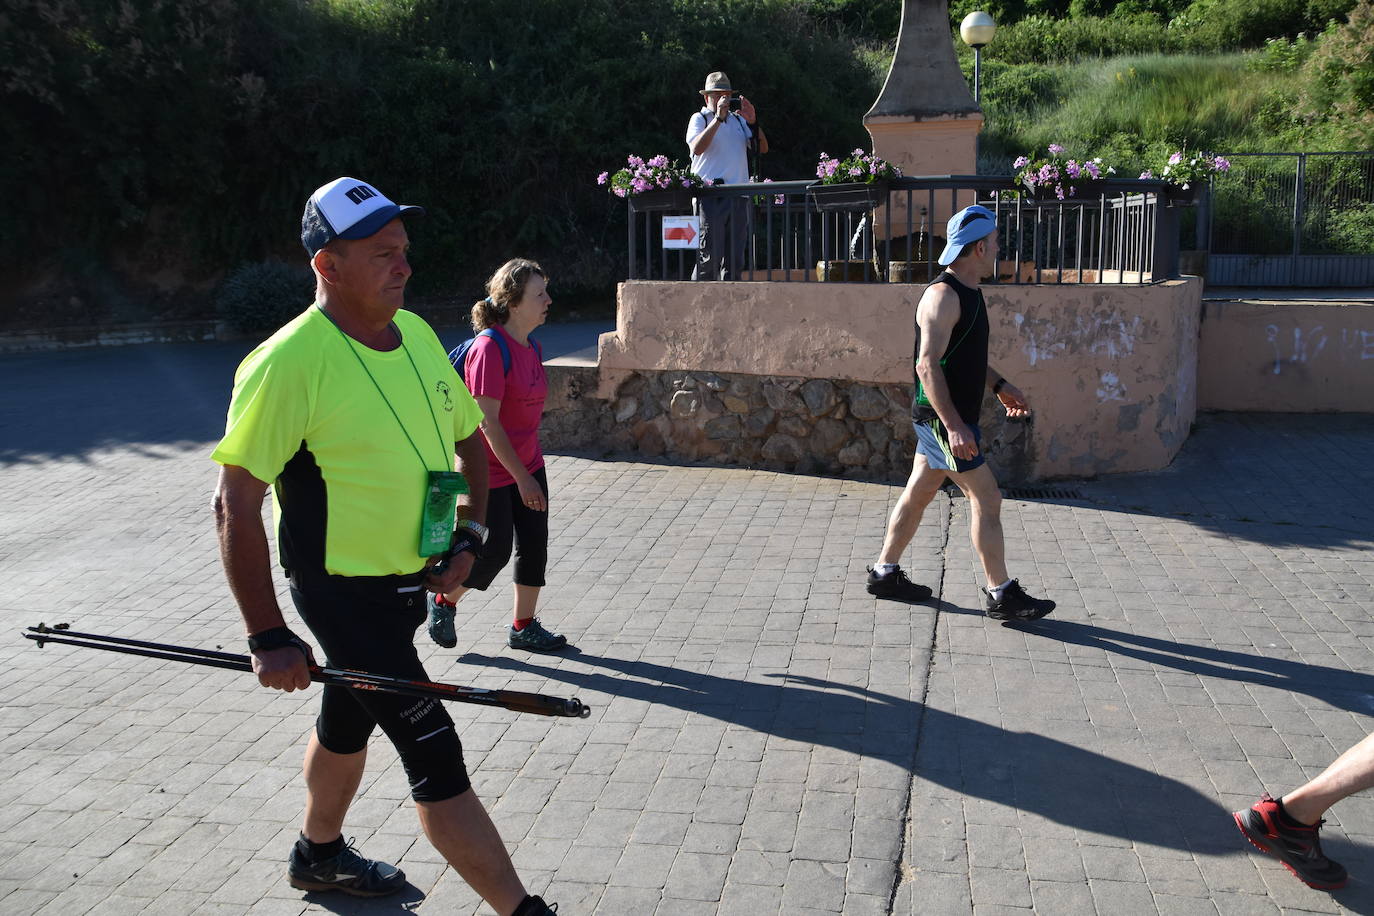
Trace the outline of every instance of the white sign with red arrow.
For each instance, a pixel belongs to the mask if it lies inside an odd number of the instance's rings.
[[[665,249],[699,249],[700,237],[700,216],[664,216],[662,220],[662,244]]]

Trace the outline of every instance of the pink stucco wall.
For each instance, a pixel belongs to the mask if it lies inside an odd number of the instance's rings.
[[[1182,444],[1197,411],[1197,349],[1201,280],[1189,278],[1143,286],[1091,285],[984,286],[992,325],[991,363],[1026,392],[1036,412],[1029,431],[1032,475],[1043,478],[1153,469],[1166,466]],[[599,362],[605,397],[626,370],[690,370],[910,384],[915,310],[922,286],[898,284],[792,283],[696,283],[629,281],[619,287],[618,329],[601,337]]]
[[[1367,303],[1267,303],[1208,301],[1203,315],[1199,351],[1199,397],[1201,409],[1218,410],[1304,412],[1324,411],[1369,412],[1374,409],[1374,305]]]

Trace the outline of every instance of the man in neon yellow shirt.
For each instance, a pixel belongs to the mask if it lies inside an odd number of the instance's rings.
[[[236,373],[225,436],[212,456],[222,467],[214,501],[223,565],[248,631],[255,672],[264,686],[290,691],[308,687],[311,649],[288,629],[275,596],[261,507],[267,488],[273,485],[280,555],[295,606],[333,666],[429,681],[413,646],[414,632],[425,619],[425,587],[447,592],[464,582],[485,537],[486,457],[477,429],[482,415],[424,320],[401,308],[409,275],[404,216],[423,214],[420,208],[398,206],[364,182],[342,177],[318,189],[306,204],[301,235],[317,280],[316,302],[247,356]],[[492,822],[471,787],[453,720],[436,700],[325,686],[318,720],[305,753],[306,805],[301,836],[291,851],[287,874],[292,887],[373,896],[394,893],[406,884],[399,868],[363,857],[342,839],[343,821],[363,775],[368,737],[379,724],[402,757],[423,830],[451,865],[501,916],[540,916],[552,912],[540,898],[528,895]],[[456,512],[452,560],[443,572],[434,571],[433,529],[441,520],[443,540],[455,519],[454,505],[431,496],[433,481],[452,482],[455,451],[471,492]]]

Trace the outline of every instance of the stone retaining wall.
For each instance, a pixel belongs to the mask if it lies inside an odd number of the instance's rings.
[[[599,397],[597,368],[549,366],[550,392],[540,436],[546,449],[620,453],[787,471],[834,474],[861,479],[900,483],[910,473],[915,437],[910,423],[911,387],[840,380],[702,372],[639,370],[621,376],[609,397]],[[1025,480],[1031,466],[1026,423],[988,423],[985,442],[989,460],[1001,480]]]

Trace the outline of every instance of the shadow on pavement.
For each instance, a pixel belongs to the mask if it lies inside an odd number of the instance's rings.
[[[1028,635],[1098,649],[1180,671],[1304,694],[1350,712],[1366,715],[1374,714],[1374,675],[1211,647],[1194,645],[1131,633],[1073,621],[1046,619],[1017,626]]]
[[[679,709],[766,734],[886,761],[955,792],[1018,808],[1065,826],[1184,851],[1213,830],[1200,830],[1196,824],[1220,825],[1214,833],[1235,832],[1227,811],[1198,791],[1174,779],[1045,736],[1015,731],[865,688],[782,672],[767,675],[781,683],[738,681],[646,662],[594,656],[583,652],[557,666],[468,652],[456,659],[460,663],[536,674],[577,687]],[[1230,838],[1229,852],[1244,851],[1238,836]],[[601,670],[574,671],[578,665]]]
[[[6,431],[0,449],[0,466],[68,458],[86,459],[93,451],[114,447],[133,447],[148,457],[166,457],[158,446],[193,447],[216,441],[222,436],[235,367],[254,345],[244,342],[229,343],[169,344],[0,356],[0,427]]]
[[[419,888],[408,882],[403,889],[390,896],[370,898],[354,897],[338,891],[326,892],[307,892],[302,895],[301,901],[319,910],[344,916],[397,916],[415,913],[427,897]]]

